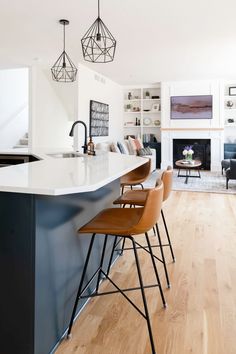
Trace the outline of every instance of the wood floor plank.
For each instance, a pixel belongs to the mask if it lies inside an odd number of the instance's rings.
[[[167,289],[162,265],[158,264],[165,296],[168,304],[167,310],[163,308],[159,293],[158,288],[153,288],[146,291],[152,323],[157,354],[236,354],[236,348],[236,196],[232,195],[186,192],[177,191],[172,193],[171,197],[164,206],[164,211],[175,251],[176,263],[172,263],[171,255],[168,249],[165,249],[171,283],[171,289]],[[145,321],[121,295],[110,295],[91,300],[79,317],[73,327],[73,338],[69,341],[63,340],[55,354],[147,354],[151,352],[147,329]],[[127,250],[114,266],[111,273],[112,278],[123,287],[136,286],[138,281],[132,252]],[[143,274],[146,283],[152,283],[155,279],[152,270],[152,265],[145,252],[139,251]],[[136,292],[128,295],[142,308],[141,296]],[[113,289],[106,280],[102,285],[102,289]],[[160,219],[160,226],[161,236],[165,237],[163,224]],[[157,242],[153,234],[151,238],[152,243]],[[140,235],[140,239],[143,244],[145,239]],[[160,250],[156,249],[154,253],[158,254]]]

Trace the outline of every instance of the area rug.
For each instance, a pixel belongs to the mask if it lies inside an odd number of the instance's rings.
[[[236,180],[229,180],[229,190],[226,189],[226,180],[225,176],[222,176],[221,172],[201,171],[201,178],[189,178],[187,185],[185,182],[185,177],[177,177],[178,173],[178,170],[174,170],[173,190],[180,191],[189,191],[204,192],[217,193],[232,194],[236,194]],[[153,188],[157,179],[160,174],[160,170],[156,170],[156,171],[152,173],[148,180],[144,184],[144,188]]]

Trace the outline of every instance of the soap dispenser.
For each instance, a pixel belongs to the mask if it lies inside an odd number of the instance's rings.
[[[94,144],[92,140],[92,139],[91,135],[89,138],[89,142],[87,146],[87,151],[88,155],[93,155],[94,157],[95,153],[95,148]]]

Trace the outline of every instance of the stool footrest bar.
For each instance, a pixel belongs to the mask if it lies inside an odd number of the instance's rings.
[[[132,287],[134,288],[129,288],[117,290],[105,292],[99,293],[94,293],[90,295],[85,295],[79,297],[81,298],[86,298],[100,296],[111,294],[114,294],[120,292],[120,290],[124,292],[139,290],[142,289],[139,287]],[[160,285],[158,284],[154,284],[152,285],[147,285],[142,288],[145,288],[145,289],[157,287]]]

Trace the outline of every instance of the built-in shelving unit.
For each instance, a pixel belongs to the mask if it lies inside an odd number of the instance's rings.
[[[159,83],[155,85],[148,85],[137,87],[133,86],[125,87],[124,90],[124,136],[133,135],[142,137],[143,141],[147,142],[149,134],[154,134],[157,140],[160,141],[161,113],[161,84]]]
[[[231,84],[229,83],[225,85],[224,98],[224,126],[227,127],[236,127],[236,95],[229,95],[229,88],[232,87],[236,87],[236,84]]]

